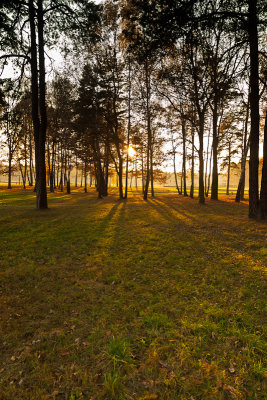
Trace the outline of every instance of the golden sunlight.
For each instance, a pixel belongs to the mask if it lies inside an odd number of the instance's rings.
[[[130,157],[134,157],[136,154],[136,150],[131,146],[129,146],[128,151],[128,153]]]

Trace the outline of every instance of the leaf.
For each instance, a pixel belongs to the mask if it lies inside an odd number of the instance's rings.
[[[233,374],[235,371],[235,369],[232,363],[233,362],[230,362],[230,366],[229,369],[228,369],[231,374]]]

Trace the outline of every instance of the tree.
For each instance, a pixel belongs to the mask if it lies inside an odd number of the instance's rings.
[[[9,1],[3,0],[3,9],[9,15],[11,19],[5,18],[2,24],[3,30],[3,39],[8,45],[7,49],[11,51],[11,54],[6,54],[0,57],[6,62],[7,58],[23,59],[22,68],[23,72],[26,62],[30,62],[31,78],[32,116],[34,132],[35,146],[36,182],[36,189],[37,209],[47,209],[46,177],[45,150],[47,122],[46,107],[46,88],[45,45],[52,44],[51,37],[58,38],[58,32],[55,26],[59,26],[65,33],[69,27],[73,30],[79,27],[89,27],[98,22],[97,12],[100,10],[95,4],[83,1],[77,2],[73,1],[70,6],[68,1],[61,1],[29,0],[26,2]],[[11,40],[6,39],[13,28],[14,33]],[[83,36],[89,37],[92,29],[88,29],[88,34]],[[27,31],[27,24],[29,24],[29,35]],[[49,20],[49,30],[46,26]],[[49,37],[49,33],[53,34]]]
[[[265,111],[265,115],[264,134],[264,138],[263,155],[262,176],[261,184],[260,201],[260,206],[261,218],[263,219],[267,219],[267,111]]]
[[[22,118],[22,114],[18,104],[20,94],[18,94],[17,89],[16,82],[9,79],[4,82],[3,88],[4,88],[3,92],[5,97],[3,107],[2,105],[1,127],[2,127],[5,139],[4,143],[8,150],[8,189],[12,188],[11,178],[12,172],[12,164],[15,153],[19,145],[21,138],[21,133],[20,126]]]

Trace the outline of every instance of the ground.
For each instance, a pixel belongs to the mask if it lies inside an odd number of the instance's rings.
[[[264,311],[264,267],[267,263],[267,223],[247,219],[248,207],[246,202],[235,204],[232,197],[217,202],[208,200],[205,205],[199,205],[197,199],[184,198],[172,192],[161,192],[145,203],[137,192],[131,192],[127,201],[119,201],[113,188],[108,198],[98,200],[93,189],[86,195],[80,188],[69,195],[59,193],[49,194],[49,211],[35,211],[35,196],[30,189],[8,191],[1,188],[0,193],[0,355],[0,400],[90,400],[119,399],[150,400],[183,400],[264,399]]]

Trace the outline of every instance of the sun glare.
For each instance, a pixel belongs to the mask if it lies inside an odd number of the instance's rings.
[[[130,157],[134,157],[136,154],[136,153],[135,149],[131,146],[129,146],[128,151],[128,153]]]

